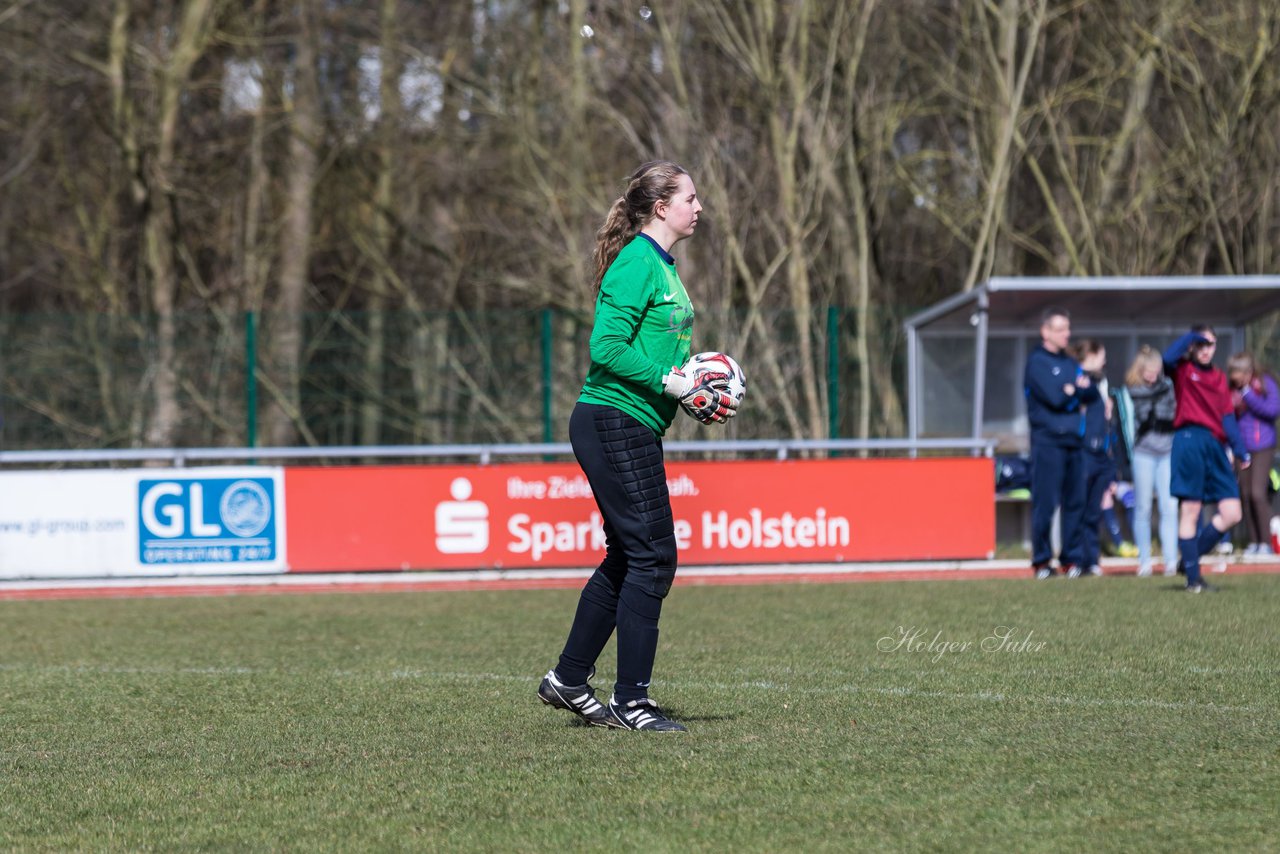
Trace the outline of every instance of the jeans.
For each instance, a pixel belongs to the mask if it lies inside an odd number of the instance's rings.
[[[1178,501],[1170,493],[1171,473],[1171,454],[1155,455],[1136,450],[1132,459],[1135,499],[1133,522],[1134,535],[1139,554],[1139,569],[1150,569],[1152,562],[1152,499],[1158,499],[1160,545],[1163,553],[1166,571],[1175,567],[1178,559]]]

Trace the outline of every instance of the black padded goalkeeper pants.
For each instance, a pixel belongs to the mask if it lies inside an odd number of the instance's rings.
[[[676,545],[661,440],[649,429],[624,412],[609,406],[577,403],[570,420],[570,438],[574,453],[590,484],[603,521],[606,545],[605,557],[582,590],[572,626],[556,670],[559,679],[567,685],[582,685],[613,632],[617,631],[617,680],[613,694],[620,704],[648,696],[658,638],[658,622],[663,601],[673,581],[677,565]]]

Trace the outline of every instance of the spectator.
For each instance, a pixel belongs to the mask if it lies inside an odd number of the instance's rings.
[[[1226,376],[1212,361],[1217,341],[1213,327],[1198,324],[1171,345],[1163,355],[1165,371],[1173,380],[1176,402],[1175,433],[1172,451],[1171,491],[1179,500],[1179,542],[1180,566],[1186,576],[1186,591],[1196,593],[1214,590],[1201,578],[1200,557],[1210,552],[1242,517],[1239,488],[1231,468],[1233,450],[1243,469],[1250,465],[1250,458],[1241,441]],[[1201,527],[1200,517],[1204,502],[1217,502],[1217,512]],[[1231,450],[1224,449],[1224,443],[1230,443]]]
[[[1032,570],[1037,580],[1053,577],[1052,525],[1054,514],[1061,510],[1059,568],[1066,575],[1079,574],[1080,561],[1080,525],[1085,506],[1084,453],[1083,443],[1084,421],[1081,406],[1100,399],[1096,388],[1074,359],[1065,352],[1070,339],[1070,315],[1064,308],[1050,307],[1043,312],[1040,330],[1042,343],[1029,354],[1024,374],[1024,386],[1031,437]]]
[[[1109,390],[1105,376],[1098,389],[1106,402],[1108,414],[1107,420],[1108,440],[1115,468],[1114,481],[1102,497],[1102,521],[1110,541],[1104,548],[1107,554],[1124,558],[1136,558],[1138,554],[1136,546],[1124,538],[1124,529],[1133,530],[1129,515],[1133,500],[1131,458],[1123,437],[1119,399],[1122,390]]]
[[[1069,571],[1068,577],[1101,575],[1099,529],[1103,516],[1105,499],[1110,496],[1115,485],[1117,471],[1113,455],[1110,421],[1111,402],[1106,390],[1106,380],[1103,373],[1106,362],[1106,348],[1096,339],[1083,339],[1070,347],[1068,352],[1079,364],[1082,372],[1096,390],[1099,400],[1084,405],[1084,431],[1083,440],[1084,454],[1085,504],[1079,528],[1080,552],[1080,563]],[[1063,536],[1068,536],[1064,525]]]
[[[1273,554],[1270,539],[1270,505],[1268,489],[1276,442],[1276,420],[1280,410],[1280,391],[1274,378],[1260,368],[1249,353],[1241,352],[1230,356],[1227,373],[1232,390],[1232,398],[1242,440],[1253,461],[1251,465],[1238,470],[1238,480],[1249,541],[1245,549],[1245,556]]]
[[[1178,504],[1170,491],[1171,475],[1171,455],[1174,433],[1175,399],[1172,381],[1164,375],[1161,354],[1148,345],[1143,345],[1129,367],[1120,399],[1126,414],[1122,421],[1126,443],[1129,447],[1134,480],[1135,504],[1132,520],[1134,536],[1138,550],[1138,576],[1149,576],[1152,571],[1152,505],[1155,498],[1159,519],[1159,535],[1165,576],[1175,575],[1177,566]]]

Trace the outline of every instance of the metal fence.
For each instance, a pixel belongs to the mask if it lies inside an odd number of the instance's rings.
[[[572,457],[572,447],[567,443],[512,444],[241,448],[204,448],[0,451],[0,466],[33,467],[117,466],[159,463],[181,468],[190,465],[221,463],[280,463],[295,462],[328,463],[343,460],[414,462],[463,462],[487,464],[516,459],[552,460]],[[781,460],[818,455],[826,457],[888,455],[911,457],[959,453],[994,457],[996,440],[953,439],[805,440],[737,440],[664,442],[664,454],[677,456],[742,458],[763,457]]]
[[[299,443],[323,447],[537,443],[566,442],[568,417],[588,367],[589,318],[549,309],[472,312],[327,312],[304,315],[300,386]],[[142,448],[153,407],[158,348],[152,319],[111,314],[11,314],[0,316],[0,450]],[[749,396],[741,415],[725,427],[704,428],[689,419],[678,419],[669,435],[672,440],[811,438],[839,438],[856,434],[858,364],[853,354],[854,313],[833,308],[803,318],[784,311],[759,319],[700,311],[696,347],[733,352],[748,371]],[[262,443],[262,416],[279,391],[270,348],[276,316],[209,312],[179,314],[176,359],[181,420],[172,445],[193,448],[255,448]],[[894,350],[875,357],[894,367],[902,355]]]

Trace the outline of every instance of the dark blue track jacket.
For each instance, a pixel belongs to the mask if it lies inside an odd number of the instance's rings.
[[[1084,424],[1083,443],[1086,450],[1109,456],[1112,446],[1112,424],[1107,420],[1105,403],[1099,394],[1099,399],[1095,404],[1084,407]],[[1091,377],[1092,381],[1096,384],[1099,379]]]
[[[1024,392],[1026,397],[1027,413],[1033,441],[1047,441],[1061,446],[1082,447],[1084,429],[1082,405],[1101,400],[1095,385],[1077,389],[1074,395],[1067,395],[1062,388],[1068,384],[1076,385],[1082,373],[1077,362],[1065,353],[1051,353],[1041,345],[1033,350],[1028,359],[1024,376]]]

